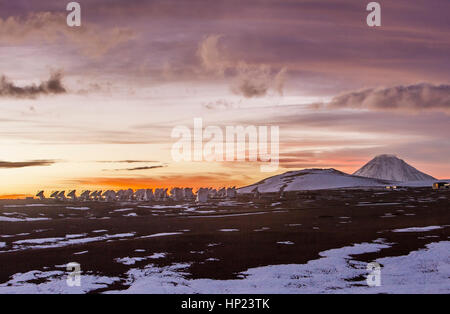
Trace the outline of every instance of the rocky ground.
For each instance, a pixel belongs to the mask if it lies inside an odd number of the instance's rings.
[[[332,190],[295,200],[246,202],[242,201],[216,201],[210,204],[198,205],[194,203],[93,202],[9,201],[0,201],[0,293],[31,292],[84,293],[109,292],[180,293],[257,293],[362,292],[366,293],[425,292],[449,293],[450,259],[450,193],[426,188],[401,191],[367,190]],[[382,267],[382,285],[371,290],[365,283],[366,263],[378,261]],[[70,287],[66,285],[67,272],[66,265],[71,262],[80,263],[82,283],[81,287]]]

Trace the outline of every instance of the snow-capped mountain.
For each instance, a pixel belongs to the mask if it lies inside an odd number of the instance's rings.
[[[400,159],[393,155],[388,155],[386,154],[377,156],[366,164],[364,166],[354,173],[354,175],[371,178],[397,181],[402,182],[436,180],[435,178],[420,171],[406,163],[404,160]]]
[[[370,187],[384,186],[392,184],[390,181],[356,176],[347,174],[331,168],[332,169],[306,169],[298,171],[290,171],[283,174],[270,177],[252,185],[238,189],[238,193],[250,193],[257,188],[260,193],[280,192],[280,190],[287,191],[314,190],[328,189],[345,188]]]

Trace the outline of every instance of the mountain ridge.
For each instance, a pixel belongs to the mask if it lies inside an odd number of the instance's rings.
[[[353,174],[348,174],[333,168],[311,168],[307,169],[290,171],[274,176],[268,177],[253,184],[238,189],[238,193],[251,193],[257,190],[261,193],[271,193],[284,191],[319,190],[329,189],[352,188],[379,187],[394,185],[401,185],[415,187],[431,185],[437,179],[418,170],[392,154],[384,154],[377,156],[367,163]]]
[[[383,154],[375,157],[355,172],[352,174],[355,175],[370,178],[402,182],[435,180],[437,179],[418,170],[395,155],[389,154]]]
[[[259,193],[271,193],[283,191],[289,192],[290,191],[313,190],[345,188],[366,187],[380,187],[392,184],[392,181],[369,178],[351,175],[332,168],[319,169],[321,168],[311,168],[295,171],[289,171],[282,174],[266,178],[249,186],[243,187],[238,190],[238,193],[251,193],[257,189]]]

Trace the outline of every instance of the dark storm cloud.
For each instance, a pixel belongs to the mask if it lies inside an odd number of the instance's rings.
[[[163,164],[162,165],[160,161],[144,160],[119,160],[115,161],[97,161],[97,163],[103,163],[124,164],[130,164],[151,163],[160,163],[156,165],[147,165],[139,166],[128,168],[106,169],[102,170],[105,171],[132,171],[151,170],[156,169],[163,168],[167,167],[167,164]]]
[[[137,163],[157,163],[160,161],[144,160],[118,160],[116,161],[96,161],[99,163],[126,163],[130,164]]]
[[[104,169],[101,171],[129,171],[131,172],[136,171],[151,170],[155,169],[164,168],[168,166],[166,165],[159,165],[155,166],[147,166],[128,168],[108,169]]]
[[[40,166],[49,166],[55,163],[55,161],[53,160],[31,160],[33,161],[14,162],[4,161],[0,161],[0,168],[5,168],[9,169],[16,168],[33,167]]]
[[[53,12],[47,10],[40,11],[35,11],[39,6],[34,7],[27,3],[23,8],[20,14],[7,16],[0,18],[0,43],[5,45],[34,44],[40,43],[51,44],[70,44],[78,47],[83,54],[97,58],[104,55],[112,49],[121,44],[132,40],[135,36],[135,32],[131,29],[127,27],[118,27],[83,21],[81,26],[76,28],[67,27],[65,6],[61,6],[59,11]]]
[[[450,85],[436,85],[425,83],[420,84],[403,86],[397,86],[386,88],[373,88],[344,94],[334,97],[329,104],[326,105],[327,108],[342,109],[346,108],[357,109],[363,109],[387,111],[391,110],[408,111],[414,112],[418,111],[437,110],[445,112],[450,112]]]
[[[21,87],[12,82],[6,77],[2,76],[0,80],[0,97],[23,98],[35,98],[41,95],[57,94],[61,94],[66,93],[66,90],[62,83],[62,78],[63,76],[61,72],[56,72],[51,75],[49,79],[40,83],[39,85],[33,84],[26,86]]]
[[[148,170],[162,168],[167,167],[162,165],[158,165],[156,166],[148,166],[138,167],[123,169],[115,169],[118,170],[133,171]]]
[[[232,64],[243,62],[254,69],[264,64],[272,70],[272,76],[285,67],[289,71],[289,90],[294,86],[304,94],[320,93],[329,96],[345,90],[377,85],[411,84],[420,81],[435,82],[447,82],[450,64],[448,60],[450,23],[448,17],[450,2],[446,0],[386,1],[382,3],[382,27],[375,29],[366,26],[367,2],[351,0],[249,0],[245,1],[231,0],[128,0],[94,0],[81,3],[86,28],[75,31],[65,26],[65,5],[59,1],[44,0],[40,1],[10,1],[4,4],[0,13],[5,27],[0,27],[0,38],[7,43],[28,43],[41,39],[51,43],[68,43],[69,48],[78,47],[89,56],[102,56],[102,60],[94,65],[77,57],[73,67],[82,68],[84,73],[101,71],[154,81],[188,81],[221,79],[207,76],[199,68],[219,65],[223,70]],[[257,81],[251,81],[243,75],[233,80],[233,91],[247,97],[260,97],[267,94],[267,82],[262,79],[264,72],[259,72]],[[201,56],[198,52],[199,44],[208,36],[212,38]],[[218,63],[205,63],[205,56]],[[221,41],[217,51],[214,45]]]
[[[269,64],[259,63],[248,63],[243,60],[234,60],[230,54],[221,47],[220,41],[224,37],[220,35],[210,35],[200,42],[197,53],[200,59],[203,69],[208,72],[213,73],[221,77],[227,77],[232,80],[231,88],[232,92],[238,95],[244,96],[246,98],[261,97],[266,96],[271,89],[282,96],[286,77],[287,68],[283,67],[275,72]]]
[[[324,112],[310,113],[306,114],[296,110],[291,109],[279,114],[274,114],[270,120],[271,124],[280,126],[280,130],[295,130],[299,128],[306,129],[329,130],[352,132],[362,132],[382,134],[396,134],[396,136],[411,135],[419,136],[422,135],[432,136],[438,138],[445,138],[450,130],[450,117],[437,112],[433,113],[432,112],[420,115],[406,115],[400,112],[393,112],[389,113],[364,111],[360,112]],[[259,121],[249,120],[248,124]]]
[[[279,95],[283,95],[286,68],[281,69],[278,73],[272,74],[269,66],[263,64],[261,65],[254,65],[250,66],[245,64],[242,64],[237,66],[237,73],[232,86],[232,90],[235,94],[243,96],[247,98],[266,96],[271,89],[275,90]]]

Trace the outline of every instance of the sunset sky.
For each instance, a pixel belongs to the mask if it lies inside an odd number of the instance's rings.
[[[313,167],[334,168],[351,174],[376,155],[384,153],[395,154],[420,170],[438,178],[450,178],[450,0],[399,0],[381,1],[382,27],[368,27],[366,23],[368,0],[140,0],[81,0],[82,26],[71,28],[66,23],[68,0],[0,1],[0,118],[0,196],[35,194],[38,190],[103,189],[186,186],[242,186],[281,172]],[[174,162],[169,151],[176,139],[171,138],[171,130],[180,124],[192,128],[195,117],[203,118],[204,126],[273,125],[280,127],[280,167],[275,173],[262,173],[258,162]]]

